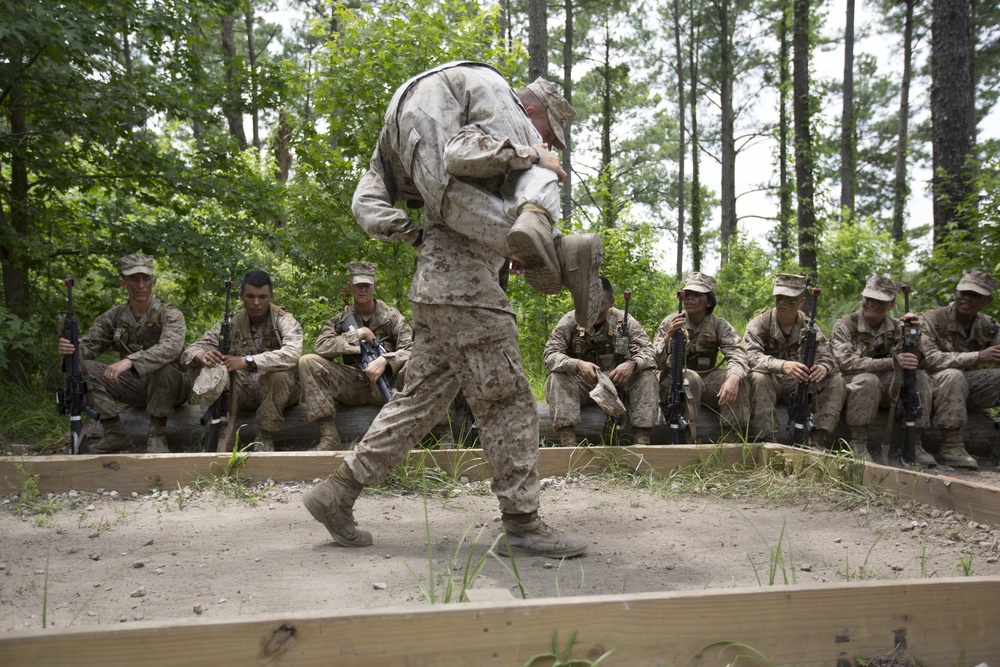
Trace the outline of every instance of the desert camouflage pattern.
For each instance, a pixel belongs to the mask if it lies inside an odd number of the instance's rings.
[[[344,321],[354,313],[359,325],[371,329],[386,351],[390,387],[397,391],[403,389],[407,363],[410,359],[413,343],[412,330],[401,313],[381,300],[375,299],[375,311],[367,322],[355,313],[353,303],[325,323],[315,344],[314,353],[302,356],[299,360],[299,373],[308,410],[308,419],[312,422],[335,416],[335,401],[348,405],[383,405],[383,398],[376,384],[370,381],[357,365],[361,351],[357,331],[345,331]]]
[[[897,370],[892,355],[902,350],[902,334],[898,319],[886,316],[881,324],[875,329],[869,326],[860,312],[853,312],[839,318],[834,326],[831,338],[832,346],[846,382],[848,392],[845,418],[849,426],[868,426],[874,419],[879,407],[888,407],[902,385],[902,372]],[[930,379],[925,371],[919,369],[916,373],[917,387],[923,409],[922,414],[915,423],[920,430],[929,427],[933,393]],[[922,351],[917,355],[923,357]]]
[[[254,355],[257,370],[251,371],[246,369],[233,373],[237,396],[237,405],[240,410],[256,410],[255,420],[261,430],[275,432],[284,424],[284,410],[296,404],[299,399],[298,361],[303,347],[303,330],[297,320],[283,309],[272,303],[268,315],[259,327],[253,327],[245,310],[241,310],[232,318],[232,341],[230,349],[230,356]],[[204,336],[187,348],[181,358],[193,382],[203,368],[193,360],[201,353],[217,348],[221,330],[221,322],[217,322]]]
[[[691,425],[690,439],[697,442],[697,416],[703,404],[720,414],[723,439],[734,440],[745,431],[750,415],[750,391],[748,357],[740,336],[729,322],[710,313],[697,325],[693,324],[685,313],[688,341],[685,351],[685,377],[688,381],[687,399],[685,403],[686,417]],[[659,399],[664,403],[670,394],[670,342],[667,333],[673,314],[662,320],[654,337],[653,346],[656,363],[659,370]],[[717,395],[730,374],[740,379],[736,403],[721,407]],[[718,368],[724,359],[727,365],[726,369]]]
[[[773,440],[775,431],[779,428],[774,410],[779,401],[786,404],[797,388],[797,381],[783,374],[783,366],[786,361],[800,361],[802,340],[808,326],[809,317],[800,310],[787,335],[782,329],[773,308],[764,311],[748,323],[743,339],[747,352],[750,370],[751,400],[751,418],[750,433],[764,440]],[[817,346],[814,363],[826,367],[828,375],[823,381],[814,385],[813,420],[817,429],[832,431],[836,427],[846,395],[845,382],[841,376],[829,342],[817,323],[816,334]]]
[[[117,305],[97,317],[81,341],[80,349],[89,388],[87,401],[104,419],[118,416],[117,402],[144,409],[153,417],[168,417],[174,413],[174,408],[187,400],[191,385],[182,369],[179,361],[184,345],[186,330],[185,318],[180,310],[154,297],[145,313],[140,318],[133,315],[128,303]],[[120,376],[117,386],[102,377],[108,364],[92,361],[109,349],[115,349],[120,359],[129,358],[134,368]]]
[[[956,317],[954,303],[920,313],[922,331],[921,342],[934,390],[933,426],[942,429],[958,429],[964,426],[968,418],[968,410],[991,408],[1000,404],[1000,368],[979,368],[978,353],[986,348],[1000,344],[1000,325],[994,318],[981,314],[977,314],[969,331],[965,330]]]
[[[588,393],[595,387],[586,384],[577,374],[577,361],[582,359],[597,364],[605,374],[614,368],[614,344],[622,329],[623,311],[611,307],[604,323],[587,330],[578,326],[572,311],[562,317],[548,338],[543,353],[543,361],[549,373],[544,386],[545,395],[552,419],[553,429],[575,426],[580,422],[582,406],[595,403]],[[628,320],[629,346],[629,358],[635,361],[636,367],[632,376],[622,391],[622,400],[628,409],[629,421],[633,428],[652,428],[658,415],[657,390],[653,348],[641,324],[631,315]]]

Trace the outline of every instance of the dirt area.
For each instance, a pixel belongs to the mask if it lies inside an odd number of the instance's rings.
[[[449,496],[435,490],[425,502],[421,493],[388,490],[366,491],[355,509],[359,523],[374,534],[375,545],[362,549],[338,548],[302,505],[301,496],[315,481],[249,488],[260,499],[255,506],[209,489],[121,495],[110,489],[98,494],[63,494],[41,499],[60,508],[47,518],[15,513],[19,497],[0,497],[0,631],[132,622],[142,620],[195,619],[428,604],[428,598],[457,601],[464,576],[472,577],[474,589],[505,589],[518,598],[521,592],[508,559],[487,557],[478,573],[473,572],[499,528],[499,511],[486,485],[463,486]],[[524,558],[515,563],[526,598],[884,579],[1000,574],[1000,529],[923,506],[860,495],[845,502],[832,494],[786,489],[802,482],[784,479],[757,493],[747,487],[706,486],[700,494],[678,486],[655,491],[607,478],[545,479],[542,514],[551,525],[582,535],[591,543],[586,556],[566,561]],[[981,483],[998,484],[1000,473],[994,469],[959,475]],[[454,590],[446,590],[450,572]]]

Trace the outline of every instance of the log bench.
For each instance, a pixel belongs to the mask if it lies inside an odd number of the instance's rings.
[[[171,452],[198,451],[206,433],[200,422],[203,413],[198,405],[182,405],[168,421],[168,440]],[[307,450],[316,444],[320,437],[319,426],[308,422],[306,406],[299,404],[287,410],[285,424],[275,435],[276,449],[281,450]],[[349,444],[362,438],[380,409],[374,406],[338,406],[336,421],[341,438]],[[965,441],[971,454],[987,457],[1000,436],[988,416],[978,412],[971,415],[964,431]],[[576,430],[578,442],[588,441],[600,445],[605,425],[604,414],[594,405],[583,407],[581,421]],[[149,418],[143,410],[128,408],[122,414],[123,421],[137,447],[145,446]],[[440,433],[428,436],[423,442],[426,447],[439,442],[449,448],[475,446],[467,425],[453,422],[451,435],[454,442],[448,442]],[[703,408],[698,421],[699,440],[703,443],[716,443],[720,436],[719,422],[715,414]],[[242,444],[252,442],[258,433],[253,412],[239,412],[236,424]],[[559,437],[554,434],[547,403],[537,402],[540,438],[557,442]],[[873,450],[877,450],[885,432],[887,411],[881,410],[870,430],[869,441]],[[785,406],[778,405],[779,429],[775,437],[780,444],[792,444],[791,435],[786,428],[787,414]],[[934,454],[939,450],[942,439],[938,429],[929,429],[923,433],[922,445]],[[651,444],[667,444],[669,440],[668,430],[661,415],[651,434]],[[842,419],[833,435],[838,438],[848,438],[850,432]],[[903,426],[898,421],[893,427],[892,439],[897,443],[902,442]],[[621,444],[631,444],[631,433],[627,426],[622,433]]]

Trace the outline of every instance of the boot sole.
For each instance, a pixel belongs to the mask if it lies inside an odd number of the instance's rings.
[[[978,463],[962,459],[955,459],[947,457],[942,457],[942,463],[950,467],[974,470],[978,470],[979,468]]]
[[[337,533],[332,523],[328,518],[321,504],[313,498],[307,496],[303,498],[304,504],[313,518],[325,526],[329,533],[336,543],[342,546],[352,548],[360,548],[371,545],[367,544],[362,544],[348,540]]]
[[[603,260],[603,248],[601,244],[588,243],[585,252],[581,253],[579,264],[579,271],[584,276],[589,276],[584,287],[586,291],[584,295],[579,295],[586,299],[587,310],[586,317],[583,317],[578,304],[575,308],[575,316],[578,324],[588,329],[592,326],[603,301],[603,289],[598,274],[600,266]],[[573,295],[575,305],[580,303],[577,299],[577,295]]]
[[[552,262],[548,254],[544,252],[545,242],[538,239],[529,232],[512,229],[507,238],[507,243],[511,256],[519,260],[524,267],[524,278],[532,288],[544,294],[558,294],[562,287],[561,274],[558,264]]]
[[[586,545],[577,549],[545,552],[531,550],[519,547],[511,547],[510,550],[513,554],[521,556],[533,556],[557,559],[570,558],[584,554],[588,550]],[[507,550],[506,545],[501,541],[498,545],[496,551],[498,555],[510,558],[510,554]]]

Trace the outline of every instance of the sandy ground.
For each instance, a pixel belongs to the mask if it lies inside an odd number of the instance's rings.
[[[374,533],[374,546],[356,550],[336,546],[302,506],[301,495],[315,482],[257,487],[256,507],[206,489],[145,494],[64,494],[51,497],[61,508],[46,520],[16,512],[17,496],[0,497],[0,633],[45,626],[60,627],[170,619],[205,619],[307,611],[328,612],[385,606],[426,605],[429,597],[456,602],[465,576],[472,576],[474,589],[505,589],[518,598],[522,593],[508,559],[486,557],[481,569],[473,573],[499,529],[497,503],[485,486],[465,487],[449,498],[436,491],[426,500],[414,492],[367,491],[355,508],[359,524]],[[515,564],[527,598],[851,581],[859,580],[999,574],[1000,530],[928,507],[875,498],[844,504],[806,494],[786,503],[709,488],[707,493],[657,493],[602,478],[546,479],[542,515],[551,525],[585,536],[591,546],[585,556],[567,561],[521,558]],[[993,468],[964,476],[995,485],[1000,474]]]

